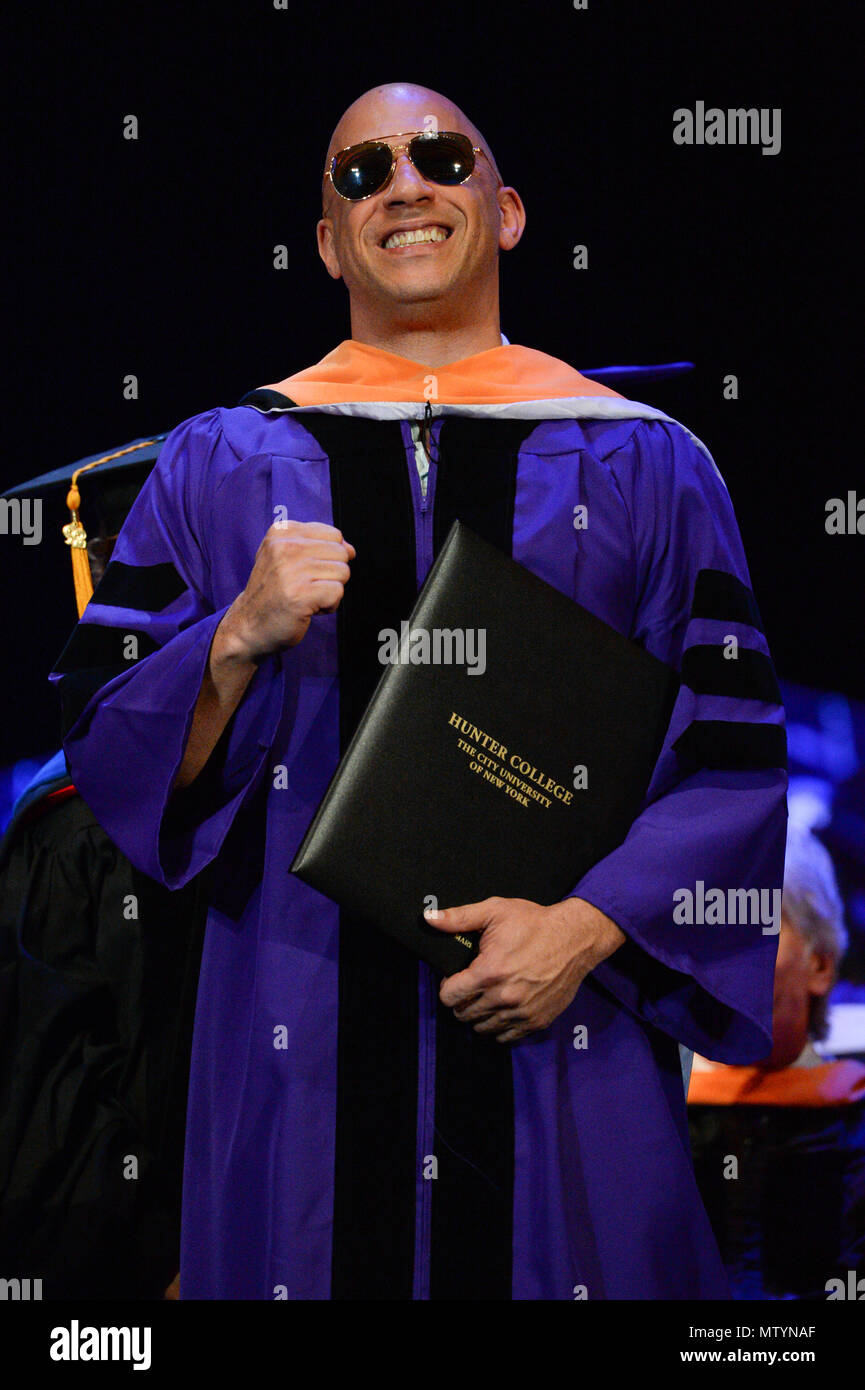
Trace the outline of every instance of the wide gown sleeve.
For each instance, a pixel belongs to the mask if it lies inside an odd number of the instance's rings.
[[[237,813],[260,783],[283,708],[283,668],[278,656],[263,659],[204,772],[189,790],[172,795],[173,782],[181,763],[214,634],[229,604],[214,606],[211,567],[218,562],[218,539],[210,535],[205,502],[228,451],[218,408],[180,424],[168,437],[155,467],[126,519],[107,569],[50,677],[59,682],[64,716],[64,747],[73,782],[109,836],[139,869],[171,888],[183,886],[216,856]]]
[[[710,1059],[741,1064],[764,1057],[771,1048],[773,979],[778,923],[771,924],[772,891],[782,887],[786,825],[786,744],[783,709],[730,498],[714,465],[679,425],[643,421],[628,444],[610,462],[614,485],[620,490],[631,521],[636,575],[634,640],[679,671],[682,683],[643,809],[622,845],[589,870],[570,893],[593,904],[619,924],[628,941],[594,971],[594,978],[637,1015]],[[694,894],[692,918],[699,916],[698,897],[712,888],[724,893],[723,922],[680,921],[688,912],[682,889]],[[755,895],[731,898],[728,889],[765,889],[758,916]]]

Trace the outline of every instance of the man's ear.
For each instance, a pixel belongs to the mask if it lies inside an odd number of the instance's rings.
[[[514,187],[502,185],[497,190],[497,199],[501,216],[499,236],[499,245],[501,250],[511,250],[517,245],[522,236],[526,222],[525,208],[519,195]]]
[[[831,955],[827,952],[814,949],[811,953],[810,964],[809,991],[812,995],[819,996],[826,995],[833,986],[835,975],[835,963]]]
[[[335,248],[332,219],[324,216],[317,224],[316,230],[317,242],[319,254],[332,278],[337,279],[343,278]]]

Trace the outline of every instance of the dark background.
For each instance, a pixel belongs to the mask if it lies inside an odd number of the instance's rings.
[[[4,21],[7,83],[14,105],[6,162],[6,401],[0,487],[156,431],[308,365],[349,334],[346,291],[327,277],[314,247],[320,176],[329,134],[343,108],[370,85],[405,79],[439,88],[462,106],[490,140],[505,179],[519,188],[529,212],[525,238],[503,266],[502,328],[512,341],[538,347],[581,367],[687,358],[697,363],[690,378],[648,386],[640,395],[682,420],[709,445],[730,488],[779,674],[790,681],[865,696],[862,608],[865,536],[826,536],[825,501],[865,484],[853,383],[860,371],[859,228],[852,211],[861,180],[861,7],[852,3],[601,3],[473,4],[313,6],[236,0],[220,7],[198,0],[178,6],[143,4],[21,7]],[[4,659],[0,766],[59,746],[56,697],[45,679],[75,618],[69,556],[57,528],[68,518],[62,505],[44,510],[41,546],[0,535]],[[771,158],[756,147],[677,147],[672,141],[673,111],[701,100],[708,106],[782,108],[782,152]],[[124,401],[121,383],[128,372],[139,377],[139,400]],[[276,243],[289,247],[290,271],[272,269]],[[589,270],[571,268],[576,243],[588,245]],[[138,116],[139,140],[123,140],[123,116]],[[739,400],[721,396],[726,373],[738,376]]]

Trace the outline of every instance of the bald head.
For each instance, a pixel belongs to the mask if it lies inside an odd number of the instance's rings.
[[[488,144],[477,126],[447,97],[426,87],[410,83],[389,83],[369,89],[350,105],[339,120],[329,142],[325,168],[338,150],[365,140],[374,139],[410,131],[424,131],[431,128],[461,132],[469,136],[474,144],[485,151],[497,180],[501,183],[501,177]],[[325,195],[330,184],[326,182]]]
[[[450,99],[427,87],[409,83],[390,83],[371,88],[347,108],[329,141],[327,164],[338,150],[374,139],[404,146],[412,134],[457,131],[482,152],[469,177],[458,183],[438,182],[416,166],[405,149],[397,151],[387,179],[375,192],[364,198],[340,198],[326,174],[323,180],[323,211],[316,228],[319,253],[332,279],[343,279],[349,294],[353,338],[432,365],[499,345],[499,257],[520,242],[526,216],[517,190],[504,185],[483,134]]]

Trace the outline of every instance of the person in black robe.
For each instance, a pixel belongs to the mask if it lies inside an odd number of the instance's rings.
[[[179,1266],[180,1195],[191,1028],[206,905],[206,877],[173,894],[139,872],[112,843],[70,781],[62,752],[43,767],[18,801],[0,846],[0,1262],[6,1276],[42,1279],[42,1298],[171,1298]],[[103,475],[88,473],[89,522],[96,533],[85,539],[88,563],[79,608],[106,561],[120,523],[159,450],[151,448],[124,456]]]

